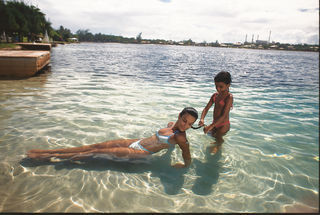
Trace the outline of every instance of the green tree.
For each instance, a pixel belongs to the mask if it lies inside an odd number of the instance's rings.
[[[79,41],[82,42],[80,41],[85,41],[90,42],[94,41],[94,37],[92,33],[89,32],[89,29],[79,29],[76,33],[77,36]]]
[[[184,45],[194,45],[195,43],[190,39],[186,41],[183,41]]]
[[[56,31],[60,34],[63,41],[68,41],[68,37],[69,38],[73,36],[70,30],[66,28],[65,28],[62,26],[60,26],[59,30]]]
[[[50,37],[55,41],[62,41],[62,37],[61,36],[58,32],[51,28],[48,34],[49,34]]]
[[[21,40],[25,35],[30,40],[34,41],[38,37],[44,34],[46,30],[48,33],[52,30],[50,22],[45,19],[45,14],[40,11],[40,9],[32,5],[28,5],[21,1],[8,1],[0,0],[0,33],[5,32],[9,36],[19,39],[16,40]]]
[[[8,32],[9,28],[9,18],[8,20],[9,15],[7,9],[7,8],[3,0],[0,0],[0,33],[2,36],[3,32]]]
[[[7,24],[3,27],[6,27],[3,29],[9,37],[10,36],[14,36],[18,31],[20,27],[16,20],[16,14],[18,13],[16,9],[17,8],[11,7],[6,7],[5,12],[5,19],[3,20],[7,20]]]
[[[15,2],[8,2],[7,4],[11,10],[12,15],[13,15],[18,27],[15,31],[18,35],[18,40],[21,41],[22,41],[22,37],[27,35],[29,31],[28,22],[28,18],[27,20],[26,14],[28,14],[28,8],[23,2],[19,2],[13,1]]]

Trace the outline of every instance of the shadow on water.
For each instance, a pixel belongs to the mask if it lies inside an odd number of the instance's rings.
[[[212,146],[208,146],[206,149],[205,158],[205,162],[201,162],[200,160],[195,159],[194,158],[193,163],[195,167],[196,174],[199,176],[196,180],[192,188],[192,190],[195,194],[202,195],[208,195],[212,193],[212,186],[218,182],[219,175],[220,169],[219,161],[221,157],[221,150],[220,150],[215,154],[214,155],[210,153],[211,149]]]
[[[44,67],[36,73],[33,77],[37,77],[44,74],[46,75],[50,74],[52,70],[51,69],[51,65],[47,65]]]
[[[126,173],[138,173],[151,172],[151,177],[159,177],[160,180],[164,187],[164,190],[167,194],[172,195],[178,194],[181,188],[184,183],[184,175],[187,171],[187,168],[178,169],[171,167],[171,156],[172,150],[167,150],[167,152],[160,156],[154,156],[149,160],[139,159],[123,161],[117,161],[105,158],[88,158],[81,161],[81,163],[77,162],[73,162],[69,160],[64,160],[60,162],[38,161],[33,160],[28,158],[25,158],[20,161],[20,164],[25,167],[33,167],[47,165],[54,165],[56,170],[67,169],[80,169],[88,171],[104,171],[108,170]]]
[[[178,194],[184,183],[184,174],[187,172],[188,168],[182,168],[180,169],[171,167],[171,156],[172,150],[168,150],[164,155],[158,158],[155,162],[156,162],[154,170],[151,175],[151,176],[155,177],[159,177],[160,180],[164,187],[165,192],[170,195],[173,195]]]

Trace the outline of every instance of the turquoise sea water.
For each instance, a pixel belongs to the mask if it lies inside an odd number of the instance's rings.
[[[55,47],[51,54],[51,69],[44,74],[24,80],[0,80],[0,212],[317,212],[319,208],[319,53],[194,47],[147,45],[82,43]],[[230,114],[231,129],[226,136],[221,151],[215,155],[209,154],[209,147],[214,140],[200,130],[187,130],[193,160],[190,168],[179,170],[172,168],[169,164],[182,160],[180,149],[157,153],[149,159],[131,163],[114,161],[98,158],[82,164],[66,162],[48,163],[33,162],[24,159],[26,151],[35,148],[49,149],[78,146],[122,138],[138,138],[151,136],[158,129],[177,119],[178,113],[186,106],[194,106],[200,113],[215,90],[213,76],[221,70],[229,71],[234,79],[230,90],[234,97],[234,106]],[[206,118],[206,124],[212,120],[212,109]]]

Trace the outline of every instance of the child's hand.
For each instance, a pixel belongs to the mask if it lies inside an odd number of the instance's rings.
[[[203,130],[206,135],[208,132],[214,128],[214,124],[212,124],[208,126],[205,126]]]
[[[199,123],[198,124],[199,126],[203,126],[204,124],[204,119],[200,119]]]
[[[209,130],[209,126],[205,126],[203,129],[204,133],[207,134]]]

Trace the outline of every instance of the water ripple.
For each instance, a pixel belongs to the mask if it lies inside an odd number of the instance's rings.
[[[318,210],[319,188],[319,120],[319,57],[316,53],[248,50],[201,47],[162,46],[126,44],[100,44],[82,43],[59,46],[52,50],[51,71],[26,80],[0,81],[0,170],[0,212],[7,212],[196,212],[230,212],[307,212]],[[215,89],[213,79],[215,74],[222,70],[229,71],[234,79],[230,89],[234,96],[233,108],[230,113],[231,128],[219,153],[215,155],[210,154],[210,146],[215,141],[200,130],[191,130],[187,133],[193,160],[191,167],[185,170],[172,169],[169,164],[183,160],[178,146],[174,151],[157,153],[148,160],[136,162],[116,162],[107,157],[97,157],[90,162],[74,163],[66,161],[40,164],[21,160],[28,149],[39,148],[49,149],[80,146],[120,138],[137,138],[151,136],[160,127],[166,126],[168,121],[175,121],[179,112],[186,106],[193,106],[201,113]],[[209,125],[213,114],[211,109],[205,120]]]

